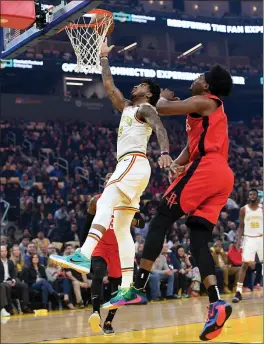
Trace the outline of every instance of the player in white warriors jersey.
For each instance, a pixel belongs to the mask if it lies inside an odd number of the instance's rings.
[[[115,87],[108,60],[108,55],[114,46],[107,46],[107,39],[102,46],[101,55],[102,75],[104,86],[109,97],[113,104],[122,114],[118,132],[117,153],[118,164],[97,204],[97,210],[86,240],[82,247],[72,255],[67,257],[51,256],[52,261],[60,265],[85,273],[89,272],[91,259],[91,255],[106,229],[109,228],[113,211],[115,212],[114,221],[115,234],[118,242],[122,273],[122,288],[129,287],[133,279],[133,271],[135,251],[135,246],[130,232],[130,228],[135,212],[139,211],[139,200],[149,181],[151,170],[146,154],[148,142],[152,132],[155,131],[161,151],[159,162],[161,168],[169,167],[172,161],[169,155],[169,145],[167,133],[156,111],[155,106],[160,96],[160,87],[151,80],[144,81],[139,85],[133,88],[130,101],[125,99],[120,91]]]
[[[243,263],[240,270],[236,293],[232,301],[234,303],[239,303],[242,299],[242,290],[246,272],[250,263],[254,263],[256,254],[257,254],[261,263],[263,260],[263,206],[259,202],[258,194],[258,190],[252,188],[249,192],[249,203],[240,209],[240,223],[238,239],[238,248],[244,235],[243,243],[242,256]]]

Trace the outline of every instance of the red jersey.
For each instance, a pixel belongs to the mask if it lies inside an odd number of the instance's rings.
[[[103,245],[114,245],[114,246],[118,245],[116,237],[114,231],[113,223],[114,221],[114,215],[112,215],[111,223],[110,224],[109,229],[105,231],[98,245],[100,244]],[[101,196],[101,195],[100,193],[98,196],[98,200]]]
[[[228,153],[229,145],[228,132],[227,117],[224,111],[223,102],[216,96],[210,94],[206,94],[205,97],[213,99],[217,99],[221,104],[211,115],[203,117],[199,115],[195,114],[188,114],[186,122],[186,131],[188,135],[189,148],[190,158],[190,162],[205,155],[210,152],[214,152],[218,153],[228,160]]]

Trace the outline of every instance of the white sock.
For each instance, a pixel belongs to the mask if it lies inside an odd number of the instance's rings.
[[[88,259],[90,259],[93,252],[98,243],[102,237],[103,235],[99,230],[91,228],[85,242],[81,248],[81,253],[85,255]]]
[[[128,268],[126,269],[122,269],[122,281],[121,288],[125,288],[130,287],[130,285],[133,281],[133,275],[134,269],[132,268]]]
[[[242,295],[243,283],[238,282],[237,285],[237,287],[236,292],[240,292]]]
[[[119,252],[122,272],[122,283],[121,287],[125,288],[129,287],[133,280],[134,260],[135,254],[135,245],[130,231],[132,219],[133,219],[135,212],[128,209],[124,209],[125,207],[121,210],[115,209],[114,216],[114,229],[118,244],[119,248]]]

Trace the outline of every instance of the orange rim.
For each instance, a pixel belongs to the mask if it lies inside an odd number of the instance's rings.
[[[89,28],[100,27],[104,25],[105,24],[105,20],[103,19],[101,23],[83,24],[76,24],[72,23],[67,25],[58,31],[57,34],[61,32],[67,28],[71,30],[73,29],[82,28]],[[94,9],[90,11],[89,10],[88,14],[99,14],[106,15],[111,21],[113,18],[113,13],[109,11],[101,9]]]

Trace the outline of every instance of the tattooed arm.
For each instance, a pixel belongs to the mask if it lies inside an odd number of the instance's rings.
[[[103,83],[108,96],[112,103],[115,108],[121,112],[122,112],[125,106],[130,103],[129,101],[125,99],[123,95],[117,87],[115,86],[113,78],[111,72],[108,59],[108,55],[113,48],[114,47],[113,45],[109,47],[107,43],[107,39],[106,39],[103,44],[101,49],[101,53],[100,58],[101,56],[102,75]]]
[[[171,157],[169,155],[169,142],[167,132],[162,123],[158,114],[155,109],[151,106],[147,105],[141,105],[137,113],[137,117],[141,120],[149,124],[149,125],[156,134],[157,138],[161,151],[161,156],[159,162],[160,167],[163,168],[169,167],[172,161]]]

